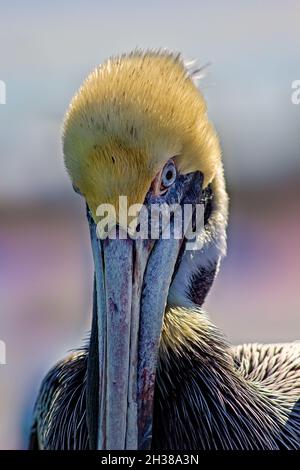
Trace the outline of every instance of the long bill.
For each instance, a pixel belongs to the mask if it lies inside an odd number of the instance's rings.
[[[99,240],[96,235],[96,224],[89,218],[95,273],[94,314],[90,348],[90,360],[88,370],[87,413],[90,441],[95,448],[103,450],[150,449],[152,434],[152,421],[155,380],[160,336],[169,287],[182,240],[173,239],[152,241],[137,239],[113,239]]]

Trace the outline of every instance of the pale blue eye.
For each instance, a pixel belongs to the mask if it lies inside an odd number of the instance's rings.
[[[161,180],[161,184],[163,188],[169,188],[175,182],[177,175],[177,171],[175,165],[173,161],[169,161],[165,166],[163,170]]]

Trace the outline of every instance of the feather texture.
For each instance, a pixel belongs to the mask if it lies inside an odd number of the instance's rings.
[[[166,312],[161,340],[154,408],[153,449],[193,450],[208,449],[300,449],[300,343],[265,345],[252,344],[230,347],[216,328],[201,310],[171,309]],[[86,391],[87,349],[73,354],[50,371],[43,382],[35,409],[35,424],[32,431],[32,442],[38,442],[39,447],[45,449],[89,449],[86,419]]]
[[[203,173],[205,186],[212,182],[215,174],[221,163],[221,153],[216,133],[207,116],[205,101],[192,80],[180,56],[166,51],[137,51],[112,58],[99,67],[88,77],[72,100],[65,119],[63,136],[65,163],[73,183],[85,197],[95,217],[98,204],[109,203],[117,208],[118,195],[128,196],[128,204],[142,203],[153,179],[157,173],[170,158],[175,157],[176,164],[181,174],[199,170]]]

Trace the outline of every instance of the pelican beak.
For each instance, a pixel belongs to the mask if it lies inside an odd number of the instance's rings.
[[[98,410],[97,425],[93,427],[97,435],[93,438],[95,447],[102,450],[149,449],[151,445],[153,405],[156,369],[161,328],[169,289],[181,242],[180,240],[160,240],[156,241],[124,239],[118,238],[101,240],[96,237],[96,226],[90,217],[90,227],[95,270],[95,298],[93,327],[92,336],[94,344],[93,353],[98,355],[97,374],[93,374],[94,379],[98,377],[98,393],[94,391],[94,397],[99,400],[93,411]],[[91,420],[95,422],[95,416],[90,415]]]
[[[87,389],[87,418],[91,447],[103,450],[150,449],[152,438],[152,427],[155,379],[161,330],[170,286],[183,240],[174,237],[152,240],[139,238],[131,239],[119,226],[116,239],[107,238],[103,240],[97,238],[97,227],[88,210],[88,215],[95,268],[94,314],[89,354]],[[188,180],[193,198],[201,191],[200,179],[190,177],[178,183],[186,186]],[[194,190],[194,181],[198,182],[199,192]],[[174,195],[179,193],[174,190]]]

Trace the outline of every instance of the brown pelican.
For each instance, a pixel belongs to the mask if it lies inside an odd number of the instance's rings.
[[[63,139],[65,164],[75,189],[85,197],[95,268],[93,320],[89,345],[58,363],[48,374],[42,384],[36,404],[31,436],[31,448],[50,449],[277,449],[282,448],[295,449],[300,447],[300,344],[245,345],[231,348],[201,308],[217,272],[226,247],[227,202],[219,142],[214,128],[208,119],[205,102],[193,80],[193,73],[186,68],[180,56],[164,51],[135,51],[129,54],[110,59],[89,76],[73,99],[65,119]],[[189,249],[185,231],[181,237],[163,237],[160,230],[158,239],[125,236],[130,222],[124,223],[125,207],[118,207],[119,195],[127,197],[128,207],[142,203],[148,214],[152,206],[191,204],[194,209],[198,203],[204,210],[204,223],[196,232],[197,249]],[[116,239],[100,237],[96,227],[99,221],[98,206],[109,203],[116,208],[117,226]],[[169,219],[173,230],[174,217]]]

